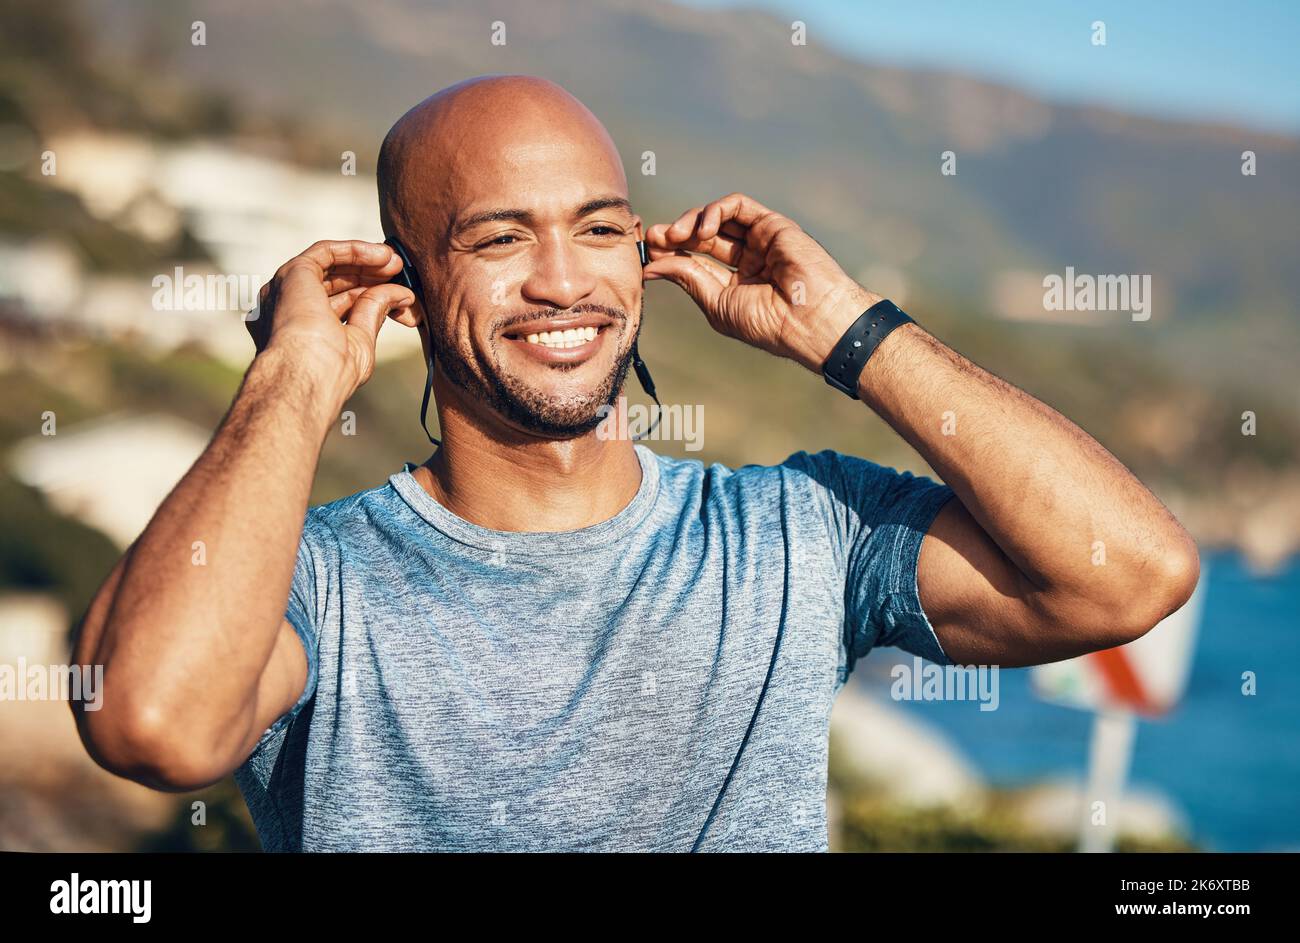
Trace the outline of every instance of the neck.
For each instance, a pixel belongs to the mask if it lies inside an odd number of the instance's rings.
[[[633,500],[641,484],[642,470],[632,442],[625,438],[600,439],[595,431],[571,440],[529,440],[504,442],[486,437],[474,427],[459,423],[448,423],[438,450],[412,475],[433,498],[460,518],[487,529],[521,532],[553,532],[589,527],[614,517]]]

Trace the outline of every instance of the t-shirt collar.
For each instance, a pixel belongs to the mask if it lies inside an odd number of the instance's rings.
[[[586,550],[606,545],[628,535],[645,519],[658,495],[660,472],[657,454],[644,445],[633,443],[642,471],[641,483],[632,501],[614,516],[600,523],[577,529],[554,532],[522,532],[494,530],[477,525],[458,516],[434,499],[411,474],[417,465],[411,462],[404,463],[403,469],[389,477],[390,485],[416,514],[443,534],[461,543],[493,552],[548,555]]]

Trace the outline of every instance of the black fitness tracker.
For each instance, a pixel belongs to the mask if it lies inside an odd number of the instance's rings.
[[[826,382],[856,400],[860,398],[857,393],[858,379],[869,357],[888,334],[898,327],[914,320],[889,300],[885,299],[870,307],[849,327],[826,360],[822,370]]]

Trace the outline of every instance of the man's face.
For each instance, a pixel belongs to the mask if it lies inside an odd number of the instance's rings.
[[[600,406],[616,402],[630,363],[630,350],[640,328],[643,285],[635,243],[641,236],[641,220],[628,208],[626,182],[616,155],[588,136],[560,130],[553,134],[518,133],[502,143],[477,142],[469,155],[455,159],[422,241],[429,251],[421,270],[433,310],[428,312],[440,366],[452,383],[469,394],[466,408],[486,407],[509,424],[534,434],[564,438],[582,435],[598,426]]]

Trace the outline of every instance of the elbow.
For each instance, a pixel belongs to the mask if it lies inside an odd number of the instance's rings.
[[[1131,643],[1143,637],[1162,621],[1184,606],[1194,593],[1200,577],[1200,560],[1197,545],[1188,533],[1179,528],[1178,534],[1141,568],[1139,577],[1118,597],[1113,597],[1095,606],[1096,620],[1091,620],[1093,631],[1089,633],[1090,650],[1101,650]]]
[[[1130,642],[1142,637],[1163,620],[1184,606],[1195,591],[1200,575],[1200,562],[1198,549],[1193,539],[1180,528],[1177,538],[1169,543],[1152,563],[1151,573],[1138,590],[1145,598],[1144,605],[1134,607],[1139,617],[1130,628]]]
[[[1166,552],[1162,570],[1167,610],[1161,618],[1170,615],[1187,603],[1193,594],[1200,580],[1200,558],[1198,548],[1194,539],[1183,530],[1175,548]]]
[[[165,711],[154,707],[140,706],[123,709],[121,704],[118,711],[79,711],[77,718],[78,729],[83,744],[94,761],[110,773],[159,791],[170,792],[192,792],[208,787],[223,778],[229,772],[215,761],[213,752],[197,748],[194,741],[186,743]]]

